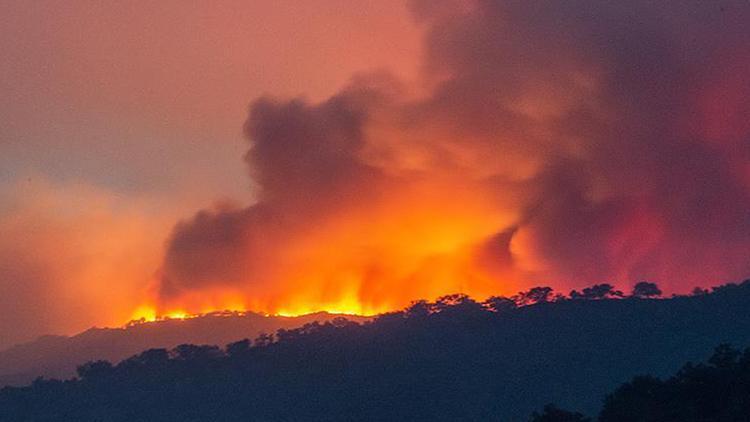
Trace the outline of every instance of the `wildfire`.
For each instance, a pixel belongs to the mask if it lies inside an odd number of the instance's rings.
[[[285,227],[236,227],[238,239],[231,252],[224,255],[226,249],[209,249],[211,240],[198,246],[191,245],[189,251],[201,250],[201,254],[186,255],[181,268],[171,264],[162,271],[171,282],[167,291],[156,288],[130,316],[134,320],[186,319],[191,316],[226,310],[284,316],[297,316],[323,311],[334,314],[371,315],[402,309],[415,300],[433,300],[445,294],[462,293],[479,298],[500,294],[513,294],[521,287],[513,275],[494,265],[498,248],[508,246],[494,236],[513,224],[517,217],[513,212],[497,207],[484,192],[461,185],[448,198],[444,190],[425,182],[390,193],[390,198],[370,207],[350,206],[301,229],[289,230]],[[210,270],[201,270],[199,278],[182,268],[197,268],[196,261],[211,259]],[[261,230],[263,236],[257,245],[242,243],[245,236],[255,240],[255,230]],[[164,287],[164,278],[155,285]],[[450,180],[440,186],[447,187]]]
[[[512,223],[515,217],[502,211],[498,212],[471,193],[465,193],[454,202],[419,193],[390,201],[377,209],[361,210],[337,216],[275,249],[268,251],[269,257],[263,262],[258,262],[239,273],[239,279],[231,282],[220,280],[180,291],[177,295],[153,299],[135,313],[135,319],[181,318],[223,310],[255,312],[268,315],[297,316],[323,311],[336,314],[373,315],[402,309],[417,299],[433,300],[445,294],[464,293],[480,299],[499,294],[513,294],[521,287],[513,275],[493,266],[496,243],[502,242],[492,236]]]
[[[270,316],[294,317],[323,311],[330,314],[347,315],[372,315],[390,310],[386,309],[373,310],[353,301],[344,301],[340,303],[320,306],[302,305],[295,307],[281,308],[272,312],[248,309],[243,306],[231,305],[216,307],[203,307],[200,312],[193,313],[182,309],[171,309],[159,310],[158,306],[150,304],[141,305],[131,314],[128,325],[151,322],[171,320],[184,320],[209,315],[230,316],[243,315],[249,312],[255,312]]]
[[[156,306],[150,305],[141,305],[131,315],[130,321],[136,321],[151,322],[170,319],[186,319],[195,315],[182,310],[171,310],[159,313]]]

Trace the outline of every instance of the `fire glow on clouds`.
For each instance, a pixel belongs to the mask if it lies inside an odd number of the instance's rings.
[[[623,284],[647,278],[661,282],[672,291],[750,275],[750,30],[750,7],[744,2],[624,3],[581,0],[569,2],[540,1],[414,2],[411,9],[426,31],[424,64],[420,90],[382,72],[356,76],[348,86],[322,103],[261,98],[253,102],[244,130],[251,144],[245,159],[260,192],[253,206],[206,209],[176,226],[170,237],[153,299],[156,307],[194,312],[212,308],[239,307],[274,313],[301,313],[320,309],[368,314],[402,307],[412,300],[460,291],[477,297],[512,292],[536,282],[561,286],[606,281]]]
[[[623,288],[639,280],[657,281],[668,293],[750,277],[750,6],[746,1],[602,2],[597,0],[453,1],[415,0],[408,5],[424,36],[419,78],[406,81],[384,70],[355,75],[347,86],[324,101],[264,97],[253,100],[244,128],[249,147],[244,159],[257,192],[250,207],[228,203],[206,208],[172,226],[175,216],[194,208],[140,213],[136,200],[82,188],[80,192],[45,194],[54,203],[29,203],[4,209],[0,200],[0,246],[0,272],[17,284],[0,283],[0,308],[10,317],[0,320],[0,335],[17,329],[38,333],[62,330],[56,321],[64,318],[72,326],[169,315],[178,316],[224,309],[293,314],[322,310],[369,314],[400,308],[417,299],[462,291],[480,299],[493,294],[510,294],[534,285],[550,285],[561,291],[605,281]],[[141,292],[131,288],[145,267],[157,274]],[[64,209],[94,202],[80,213],[37,214],[29,210]],[[22,287],[32,277],[40,287]],[[75,302],[76,308],[55,306]]]

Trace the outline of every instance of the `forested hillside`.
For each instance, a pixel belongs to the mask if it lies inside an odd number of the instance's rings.
[[[650,289],[627,296],[604,284],[565,296],[555,296],[549,289],[537,288],[510,298],[492,298],[480,304],[463,295],[447,296],[433,303],[419,301],[404,311],[380,316],[373,321],[362,325],[341,319],[290,330],[280,330],[276,335],[235,342],[225,347],[185,345],[172,349],[150,349],[114,366],[107,362],[91,362],[79,368],[79,379],[64,381],[39,380],[27,388],[5,388],[0,395],[3,420],[195,420],[328,421],[361,420],[524,420],[548,403],[594,416],[599,413],[605,396],[636,375],[669,376],[687,362],[705,361],[719,343],[730,343],[745,348],[750,342],[750,280],[680,297],[661,299]]]

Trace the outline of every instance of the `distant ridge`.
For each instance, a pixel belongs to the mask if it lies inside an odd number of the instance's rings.
[[[184,319],[167,319],[150,322],[133,322],[122,328],[92,328],[73,336],[43,336],[33,341],[17,345],[0,352],[0,386],[28,384],[39,376],[64,379],[74,376],[76,367],[85,361],[103,359],[116,362],[149,348],[170,348],[184,343],[222,345],[244,338],[254,339],[262,333],[272,334],[278,330],[296,328],[315,321],[324,322],[343,317],[351,321],[360,322],[367,321],[368,317],[321,312],[295,317],[271,316],[250,312],[216,312]]]
[[[566,296],[553,294],[549,287],[536,287],[510,298],[494,297],[479,303],[462,294],[443,296],[434,302],[418,301],[402,311],[379,315],[366,324],[346,323],[327,313],[288,319],[253,314],[240,317],[209,316],[181,321],[138,325],[122,330],[91,330],[76,337],[97,339],[79,344],[105,344],[141,338],[152,333],[164,342],[166,334],[184,329],[191,332],[173,339],[182,344],[190,334],[196,344],[227,344],[210,332],[220,325],[235,336],[228,347],[182,345],[175,348],[146,350],[116,364],[94,361],[83,366],[76,379],[35,381],[27,387],[0,389],[0,420],[152,421],[195,420],[339,421],[366,420],[452,421],[461,420],[521,421],[550,402],[591,416],[600,412],[605,395],[633,377],[644,374],[661,377],[673,374],[687,362],[705,361],[717,345],[726,343],[744,348],[750,344],[750,281],[697,290],[691,295],[659,299],[657,286],[645,282],[629,296],[603,283]],[[333,319],[331,324],[309,324],[297,329],[277,331],[275,336],[260,336],[252,342],[235,342],[266,323],[267,333],[275,323],[295,325],[327,318]],[[42,340],[54,345],[58,339],[50,337]]]

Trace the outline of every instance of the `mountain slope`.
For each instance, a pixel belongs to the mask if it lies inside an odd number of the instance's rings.
[[[0,352],[0,386],[27,384],[39,376],[63,379],[73,377],[77,365],[90,360],[106,360],[117,362],[141,351],[152,348],[171,348],[184,343],[223,345],[246,337],[253,339],[262,333],[273,333],[280,329],[290,329],[316,321],[324,322],[340,316],[321,312],[297,317],[267,316],[254,313],[216,313],[185,319],[173,319],[132,325],[120,328],[93,328],[73,336],[45,336],[31,342],[15,346]],[[346,315],[347,320],[364,321],[368,318]]]
[[[114,367],[102,363],[88,366],[80,380],[36,382],[31,387],[4,389],[0,395],[0,407],[6,411],[6,420],[194,420],[344,421],[357,420],[387,420],[436,421],[474,420],[507,421],[526,420],[531,412],[551,403],[593,415],[599,411],[604,395],[638,374],[665,376],[677,371],[685,362],[705,360],[719,343],[731,343],[741,347],[750,346],[750,282],[717,288],[713,293],[667,299],[562,300],[493,313],[465,297],[431,304],[418,304],[402,312],[379,316],[370,323],[313,325],[276,334],[276,342],[258,341],[253,347],[239,346],[224,351],[214,348],[182,347],[172,351],[152,350],[133,357]]]

